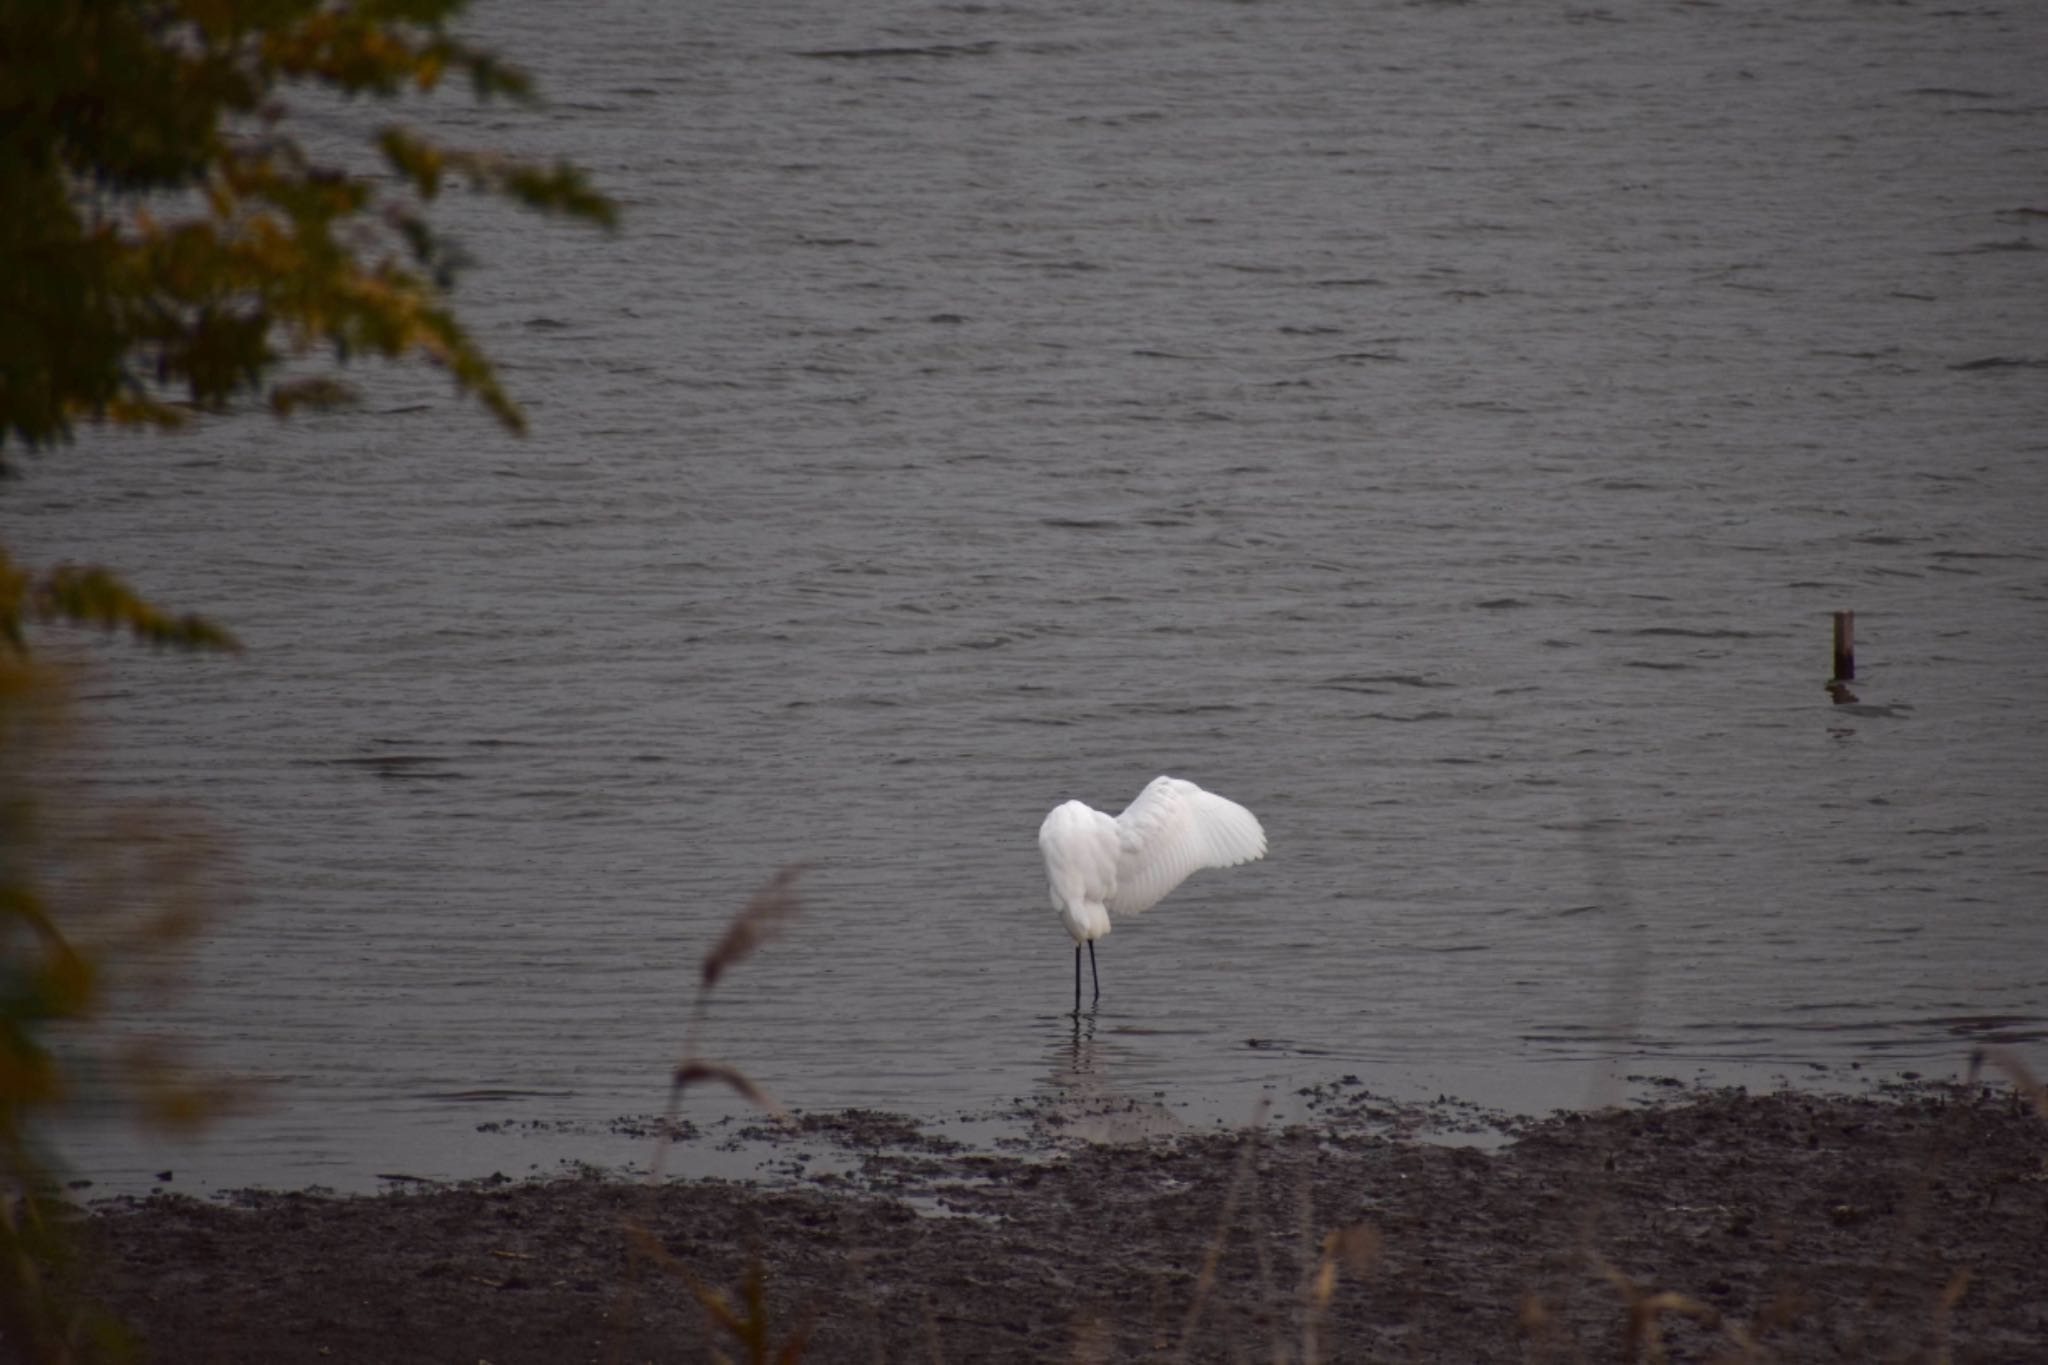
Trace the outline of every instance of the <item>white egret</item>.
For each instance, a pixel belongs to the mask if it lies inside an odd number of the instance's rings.
[[[1087,944],[1095,1002],[1100,1002],[1093,941],[1111,932],[1110,914],[1135,914],[1154,906],[1197,869],[1233,866],[1265,856],[1266,836],[1257,818],[1246,808],[1183,779],[1163,775],[1154,779],[1122,813],[1114,818],[1075,799],[1054,807],[1041,826],[1038,839],[1045,859],[1052,903],[1075,942],[1075,1014],[1081,1011],[1081,945]]]

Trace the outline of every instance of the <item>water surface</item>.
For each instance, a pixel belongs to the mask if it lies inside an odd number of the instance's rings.
[[[1602,1069],[1722,1081],[1952,1070],[1984,1038],[2048,1065],[2047,845],[2048,283],[2041,246],[2048,139],[2040,22],[2020,7],[1549,4],[697,5],[507,1],[478,9],[481,33],[542,77],[552,108],[437,111],[442,135],[578,159],[628,210],[616,241],[456,200],[448,213],[480,262],[460,297],[535,427],[510,439],[428,374],[370,372],[366,410],[292,423],[222,419],[174,440],[93,434],[4,491],[9,536],[30,556],[106,559],[166,601],[226,616],[251,648],[235,663],[100,650],[90,705],[116,795],[198,804],[236,841],[248,902],[207,943],[178,1025],[274,1099],[194,1153],[107,1137],[81,1163],[107,1189],[175,1164],[183,1182],[366,1185],[377,1171],[471,1175],[587,1148],[495,1130],[657,1111],[703,951],[755,886],[787,861],[809,860],[807,918],[719,987],[705,1043],[792,1103],[950,1117],[1075,1088],[1142,1099],[1204,1124],[1346,1073],[1379,1090],[1533,1109],[1586,1101]],[[1075,1039],[1068,944],[1046,899],[1033,832],[1069,796],[1115,810],[1160,771],[1195,779],[1261,814],[1273,853],[1258,866],[1201,877],[1102,943],[1103,1012]],[[1857,611],[1861,707],[1828,703],[1828,613]]]

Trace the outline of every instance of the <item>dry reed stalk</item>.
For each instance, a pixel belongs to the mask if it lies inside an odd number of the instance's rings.
[[[1611,1160],[1589,1146],[1583,1166],[1574,1179],[1577,1217],[1561,1222],[1559,1255],[1547,1259],[1552,1268],[1547,1283],[1524,1291],[1517,1315],[1529,1358],[1584,1359],[1565,1323],[1565,1310],[1580,1280],[1578,1268],[1603,1262],[1595,1248],[1611,1197]],[[1616,931],[1615,951],[1601,1033],[1609,1039],[1625,1038],[1640,1024],[1649,968],[1647,938],[1627,927],[1634,919],[1634,901],[1619,857],[1606,839],[1606,830],[1618,822],[1599,793],[1584,798],[1579,830],[1593,901],[1605,910]],[[1614,1057],[1599,1063],[1590,1079],[1584,1109],[1594,1111],[1619,1107],[1625,1093]]]
[[[1260,1303],[1277,1304],[1280,1300],[1269,1243],[1270,1234],[1264,1201],[1256,1196],[1256,1187],[1247,1218],[1247,1234],[1251,1243],[1257,1274],[1257,1291]],[[1272,1365],[1288,1365],[1288,1347],[1285,1321],[1275,1312],[1269,1346]]]
[[[739,1303],[725,1293],[704,1283],[680,1260],[667,1251],[649,1230],[637,1224],[628,1224],[629,1249],[635,1258],[651,1265],[683,1285],[699,1303],[712,1323],[745,1347],[748,1365],[793,1365],[802,1358],[817,1320],[813,1312],[785,1339],[779,1349],[774,1345],[766,1300],[765,1274],[758,1255],[750,1263]]]
[[[784,867],[762,886],[732,920],[718,942],[702,961],[702,989],[708,991],[728,969],[780,934],[786,925],[800,911],[800,901],[794,890],[794,883],[805,869],[806,864],[798,863]]]
[[[1116,1358],[1113,1335],[1110,1324],[1100,1312],[1090,1311],[1080,1318],[1074,1330],[1072,1351],[1067,1365],[1111,1365]]]
[[[1561,1322],[1540,1294],[1533,1290],[1525,1290],[1518,1307],[1517,1325],[1524,1342],[1524,1360],[1584,1358],[1566,1338]],[[1538,1348],[1545,1348],[1545,1355],[1534,1354]]]
[[[1308,1286],[1301,1358],[1304,1365],[1319,1365],[1320,1331],[1336,1288],[1341,1268],[1348,1268],[1355,1279],[1363,1280],[1381,1255],[1382,1238],[1377,1229],[1368,1223],[1361,1222],[1330,1231],[1323,1238],[1320,1257]]]
[[[728,1086],[751,1103],[788,1122],[788,1112],[744,1072],[698,1055],[697,1041],[711,990],[726,971],[778,934],[801,907],[793,887],[805,864],[789,864],[770,878],[735,915],[702,964],[700,981],[680,1057],[671,1073],[671,1086],[664,1121],[657,1130],[655,1151],[646,1182],[649,1207],[664,1177],[665,1161],[685,1090],[695,1083],[714,1082]],[[722,1293],[703,1284],[683,1264],[664,1249],[644,1222],[630,1217],[625,1222],[630,1264],[649,1263],[686,1285],[715,1327],[726,1330],[747,1347],[753,1365],[784,1365],[801,1359],[816,1317],[806,1319],[772,1356],[762,1268],[756,1256],[744,1291],[746,1311],[743,1317]],[[615,1302],[615,1314],[622,1322],[630,1313],[633,1287],[628,1279]]]
[[[1635,904],[1621,858],[1604,836],[1606,829],[1619,822],[1597,792],[1584,799],[1581,833],[1593,897],[1613,915],[1617,936],[1603,1033],[1610,1039],[1625,1039],[1639,1026],[1644,1010],[1649,961],[1649,937],[1627,927],[1635,918]],[[1633,1361],[1645,1331],[1657,1360],[1663,1357],[1655,1336],[1655,1309],[1646,1320],[1638,1317],[1639,1291],[1595,1250],[1600,1226],[1606,1217],[1613,1190],[1613,1153],[1600,1162],[1590,1150],[1577,1182],[1582,1192],[1571,1240],[1571,1255],[1560,1259],[1551,1294],[1525,1293],[1520,1316],[1525,1336],[1564,1348],[1572,1344],[1563,1327],[1563,1310],[1572,1290],[1571,1264],[1590,1265],[1624,1289],[1630,1315],[1625,1325],[1628,1359]],[[1587,1110],[1618,1109],[1625,1097],[1620,1068],[1611,1057],[1595,1073],[1587,1092]]]
[[[2039,1116],[2048,1121],[2048,1088],[2031,1071],[2016,1053],[2005,1047],[1985,1046],[1973,1050],[1967,1075],[1969,1084],[1976,1084],[1984,1066],[1988,1064],[2004,1072],[2017,1090],[2027,1098]]]
[[[1596,1271],[1622,1294],[1626,1307],[1626,1319],[1623,1359],[1629,1363],[1643,1358],[1657,1365],[1666,1359],[1657,1320],[1667,1312],[1689,1317],[1710,1327],[1725,1326],[1718,1310],[1691,1297],[1669,1290],[1645,1291],[1609,1262],[1593,1252],[1591,1260]]]
[[[672,1112],[679,1105],[681,1093],[688,1085],[701,1081],[716,1081],[726,1085],[757,1106],[784,1120],[788,1118],[787,1111],[749,1077],[733,1068],[707,1061],[697,1060],[680,1064],[672,1076]]]
[[[1903,1202],[1898,1222],[1882,1263],[1872,1273],[1865,1306],[1873,1309],[1882,1297],[1885,1276],[1894,1270],[1923,1226],[1932,1205],[1935,1181],[1953,1151],[1962,1149],[1962,1139],[1951,1132],[1962,1120],[1964,1105],[1957,1103],[1950,1105],[1950,1120],[1928,1133],[1925,1159]],[[2048,1121],[2048,1090],[2015,1053],[2003,1047],[1981,1046],[1972,1051],[1965,1084],[1976,1086],[1986,1065],[2002,1070],[2039,1116]],[[1952,1311],[1971,1281],[1967,1271],[1951,1276],[1936,1300],[1933,1325],[1942,1361],[1948,1359],[1947,1334]],[[1851,1350],[1865,1346],[1866,1329],[1860,1329],[1848,1344]]]
[[[1300,1358],[1304,1365],[1318,1365],[1319,1335],[1320,1324],[1315,1291],[1319,1273],[1314,1251],[1316,1246],[1314,1205],[1310,1166],[1305,1161],[1299,1169],[1296,1185],[1296,1244],[1305,1250],[1300,1290],[1301,1345]]]
[[[1170,1326],[1169,1319],[1175,1315],[1170,1306],[1171,1292],[1166,1271],[1156,1266],[1147,1277],[1151,1292],[1145,1326],[1145,1340],[1149,1343],[1147,1353],[1161,1358],[1171,1349]]]
[[[701,961],[700,980],[684,1040],[683,1062],[696,1058],[696,1041],[709,1005],[710,993],[727,971],[780,934],[802,909],[794,884],[809,865],[800,862],[787,865],[775,873],[730,920],[723,934]]]
[[[1175,1362],[1185,1362],[1207,1298],[1214,1286],[1218,1268],[1233,1226],[1237,1209],[1247,1190],[1256,1183],[1255,1161],[1258,1141],[1268,1106],[1263,1097],[1257,1105],[1226,1192],[1216,1228],[1198,1274],[1194,1295],[1181,1326],[1180,1337],[1174,1356]]]
[[[788,1112],[754,1081],[738,1069],[704,1059],[698,1054],[698,1037],[707,1011],[710,991],[728,970],[778,934],[801,911],[801,901],[793,887],[808,865],[794,862],[775,873],[732,918],[722,935],[702,961],[700,982],[685,1036],[681,1057],[671,1072],[671,1088],[664,1122],[657,1134],[655,1155],[649,1171],[649,1184],[660,1184],[665,1170],[665,1159],[685,1088],[700,1081],[715,1081],[731,1088],[754,1104],[786,1123]]]

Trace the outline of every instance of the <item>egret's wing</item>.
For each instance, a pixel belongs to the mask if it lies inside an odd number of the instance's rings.
[[[1268,844],[1258,819],[1242,806],[1187,781],[1164,776],[1155,779],[1116,820],[1120,846],[1115,897],[1110,908],[1118,913],[1137,913],[1155,905],[1197,869],[1231,866],[1263,857]]]
[[[1058,909],[1104,903],[1116,892],[1119,854],[1119,827],[1114,819],[1077,801],[1069,801],[1054,809],[1040,826],[1039,841],[1045,860],[1052,905]]]

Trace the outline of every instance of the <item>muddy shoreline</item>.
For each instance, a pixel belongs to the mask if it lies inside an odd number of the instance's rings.
[[[752,1273],[772,1342],[806,1334],[812,1361],[1414,1360],[1471,1362],[1649,1358],[1656,1347],[1673,1359],[2048,1361],[2048,1123],[2009,1087],[1928,1086],[1865,1097],[1695,1092],[1654,1105],[1520,1123],[1492,1150],[1401,1137],[1446,1116],[1394,1113],[1368,1097],[1329,1095],[1310,1121],[1289,1127],[1122,1143],[1068,1143],[1015,1152],[975,1151],[888,1114],[813,1115],[801,1122],[849,1158],[778,1187],[700,1179],[655,1186],[595,1174],[523,1183],[503,1179],[354,1198],[256,1192],[209,1203],[170,1195],[98,1205],[88,1224],[97,1294],[140,1332],[150,1362],[639,1362],[748,1358],[744,1344],[702,1308],[698,1292],[721,1294],[741,1318]]]

